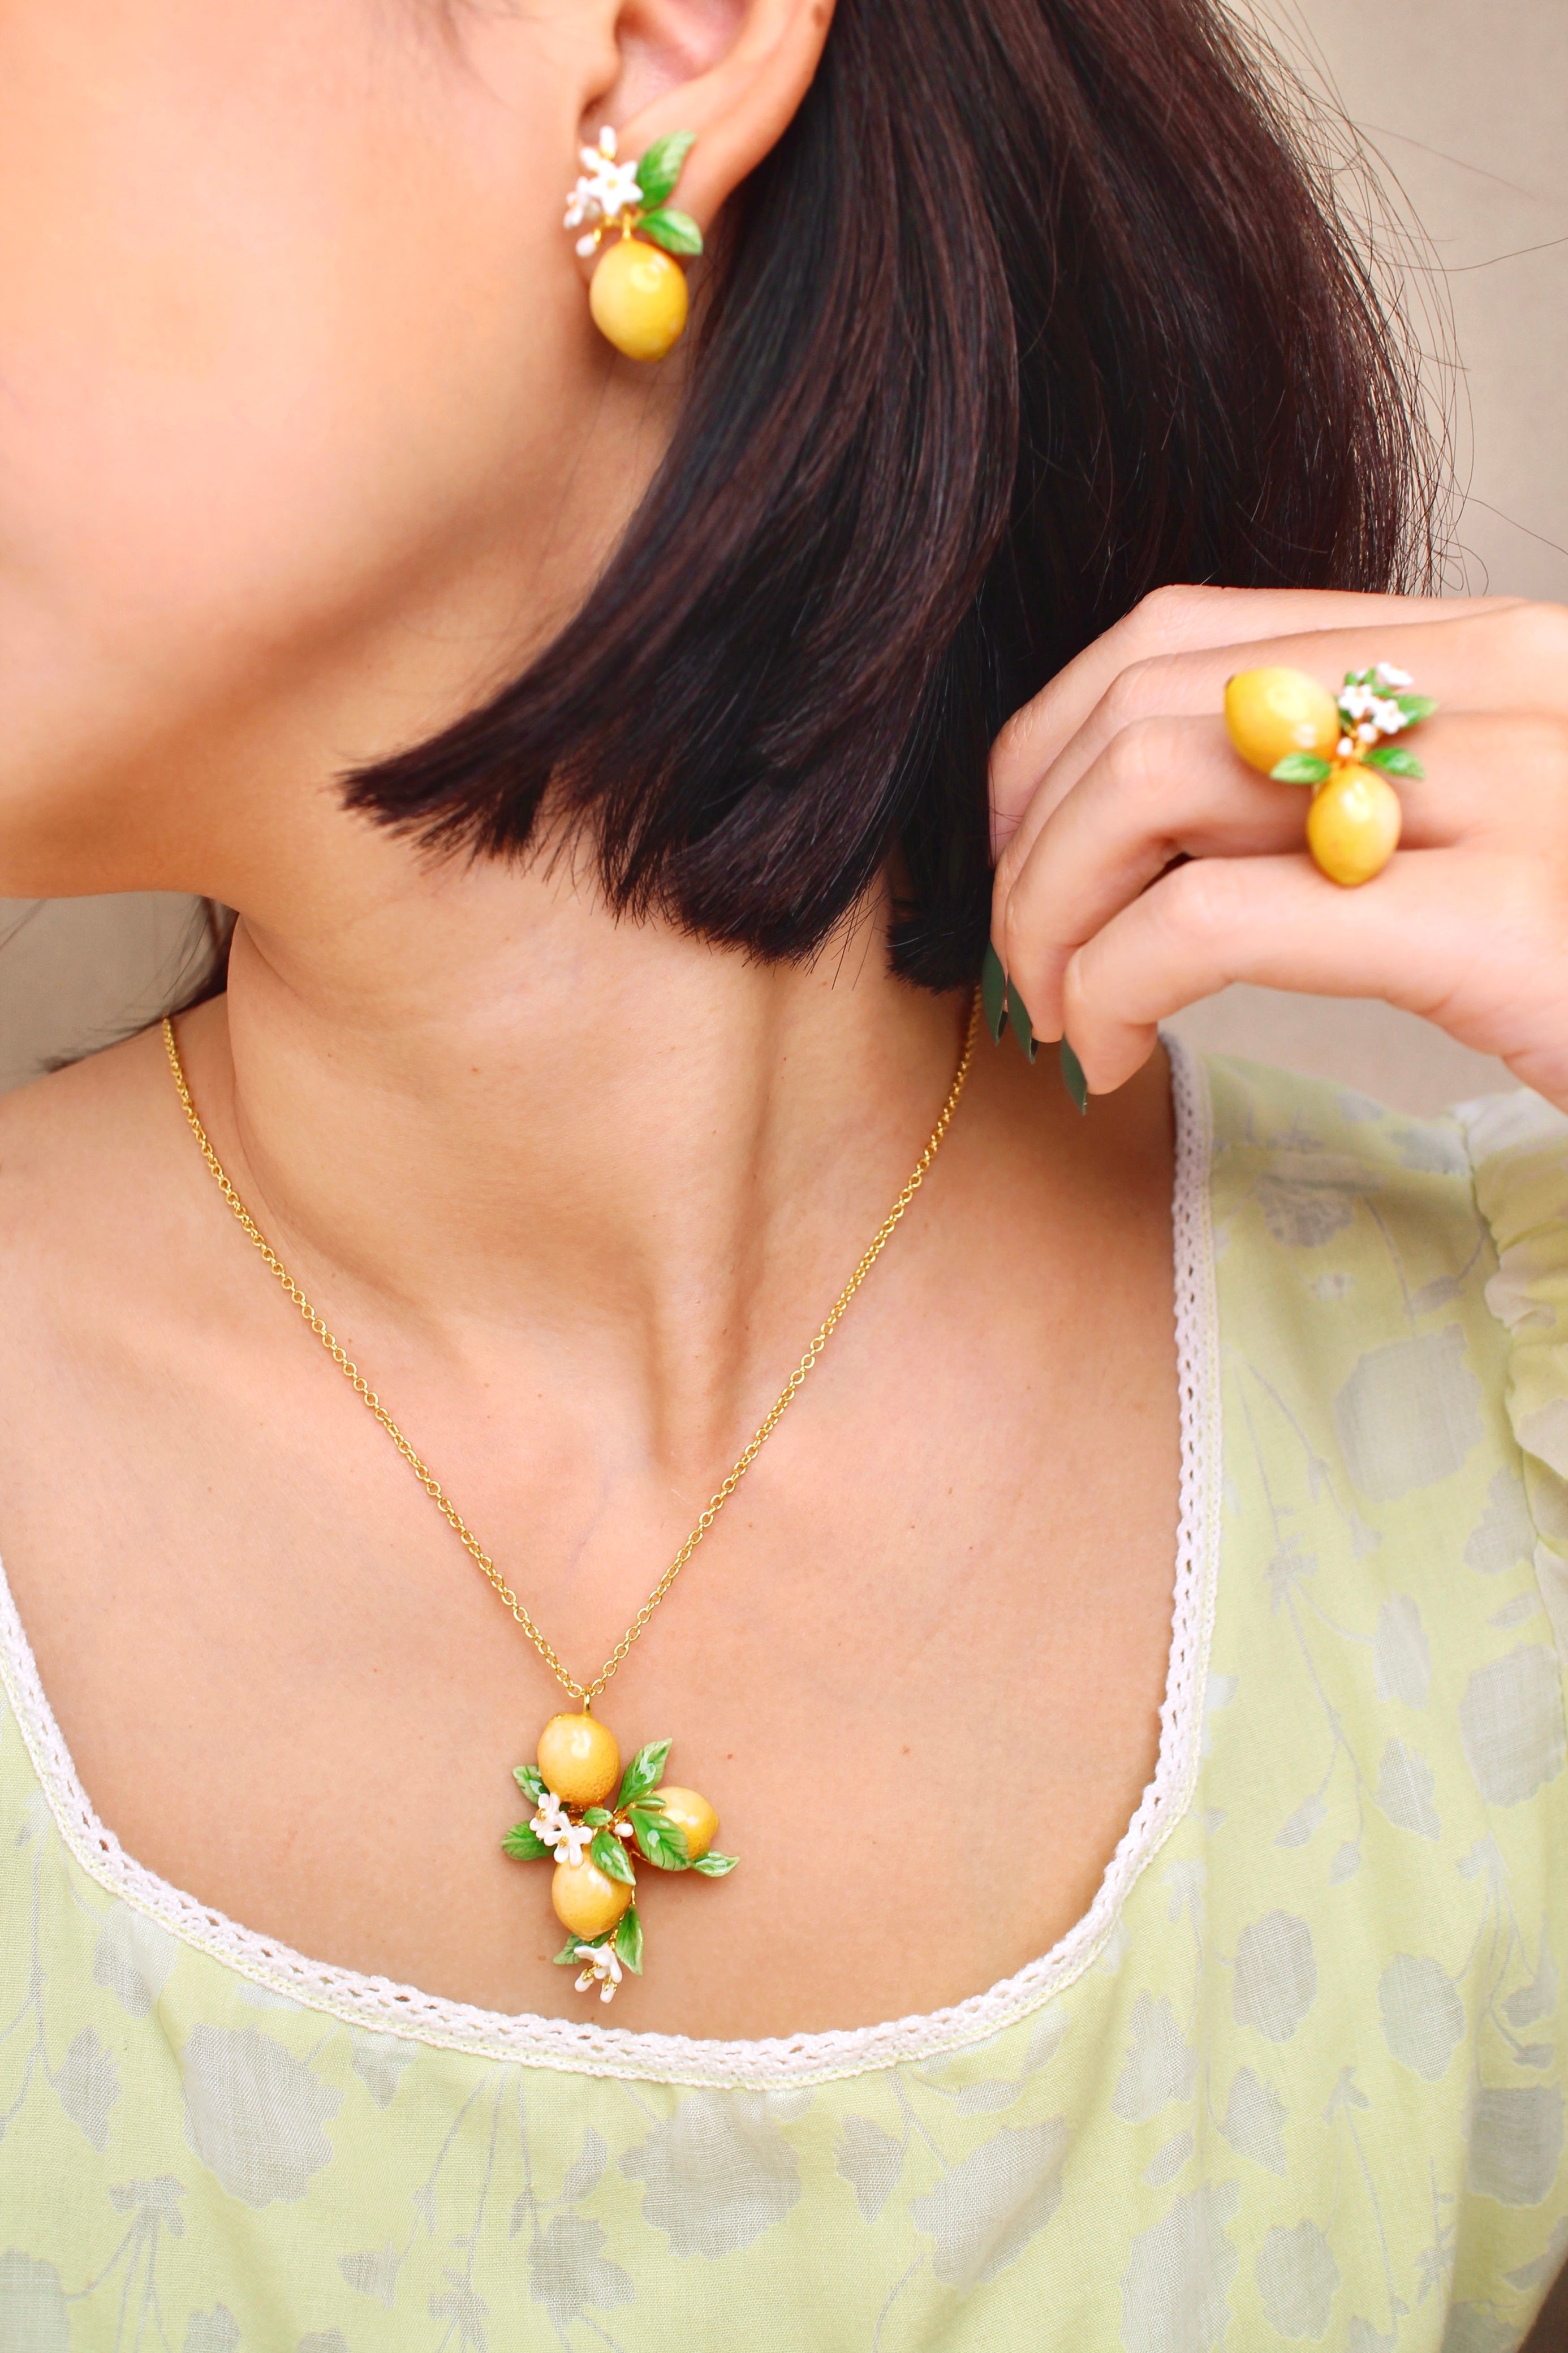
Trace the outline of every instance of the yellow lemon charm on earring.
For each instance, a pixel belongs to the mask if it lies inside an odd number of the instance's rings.
[[[684,273],[671,256],[695,257],[702,252],[702,234],[691,217],[668,205],[696,134],[673,132],[653,142],[635,164],[619,163],[616,132],[605,126],[595,147],[579,151],[584,169],[569,197],[563,222],[567,229],[584,228],[575,249],[585,259],[605,248],[590,284],[590,309],[595,323],[610,343],[626,356],[643,361],[661,360],[678,342],[687,323],[689,300]]]
[[[1433,698],[1414,691],[1410,673],[1382,660],[1361,672],[1348,671],[1337,696],[1306,674],[1285,668],[1261,668],[1233,676],[1226,688],[1225,716],[1230,742],[1241,757],[1276,780],[1312,788],[1306,826],[1307,848],[1321,871],[1342,887],[1355,888],[1378,875],[1394,853],[1402,830],[1403,807],[1389,777],[1423,780],[1422,764],[1395,738],[1435,713]]]

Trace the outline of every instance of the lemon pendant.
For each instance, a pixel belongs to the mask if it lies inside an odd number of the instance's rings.
[[[642,1973],[643,1931],[637,1901],[636,1856],[660,1871],[695,1871],[717,1878],[733,1870],[737,1858],[712,1852],[719,1817],[705,1799],[692,1789],[661,1785],[670,1742],[647,1744],[622,1773],[619,1747],[609,1729],[585,1711],[552,1716],[541,1734],[535,1764],[515,1767],[515,1779],[536,1808],[531,1819],[515,1825],[501,1841],[504,1852],[518,1861],[554,1860],[552,1904],[569,1936],[556,1964],[578,1967],[577,1990],[599,1989],[602,2002],[611,2001],[625,1972]]]

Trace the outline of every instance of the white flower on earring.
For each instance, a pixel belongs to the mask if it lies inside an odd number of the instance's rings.
[[[584,147],[579,151],[583,172],[569,195],[563,224],[568,229],[617,220],[624,213],[640,208],[644,203],[635,164],[616,162],[617,134],[607,125],[600,132],[597,147]],[[584,239],[576,249],[593,251],[593,243]]]

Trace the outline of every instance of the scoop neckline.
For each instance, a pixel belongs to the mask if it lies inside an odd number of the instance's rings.
[[[210,1907],[135,1862],[93,1809],[56,1719],[0,1562],[0,1676],[54,1823],[77,1865],[100,1886],[195,1950],[289,2005],[334,2017],[350,2027],[480,2058],[634,2082],[754,2090],[790,2090],[939,2057],[987,2040],[1056,1998],[1106,1950],[1133,1886],[1190,1807],[1197,1778],[1204,1693],[1217,1581],[1220,1462],[1216,1312],[1209,1191],[1213,1113],[1205,1067],[1176,1038],[1167,1037],[1176,1132],[1172,1225],[1181,1449],[1180,1499],[1171,1631],[1156,1766],[1086,1912],[1047,1952],[992,1987],[944,2009],[858,2027],[753,2040],[719,2041],[655,2033],[531,2013],[499,2013],[310,1958]]]

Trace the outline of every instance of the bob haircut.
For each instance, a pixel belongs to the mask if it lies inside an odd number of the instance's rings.
[[[1375,288],[1257,63],[1212,0],[840,0],[819,72],[791,129],[742,192],[699,313],[689,396],[669,450],[592,600],[515,682],[435,740],[352,777],[350,805],[437,849],[521,855],[548,824],[591,843],[609,904],[770,959],[807,958],[886,872],[893,876],[892,965],[935,991],[972,983],[989,932],[988,749],[1004,719],[1147,591],[1174,582],[1380,589],[1424,577],[1423,438]]]

